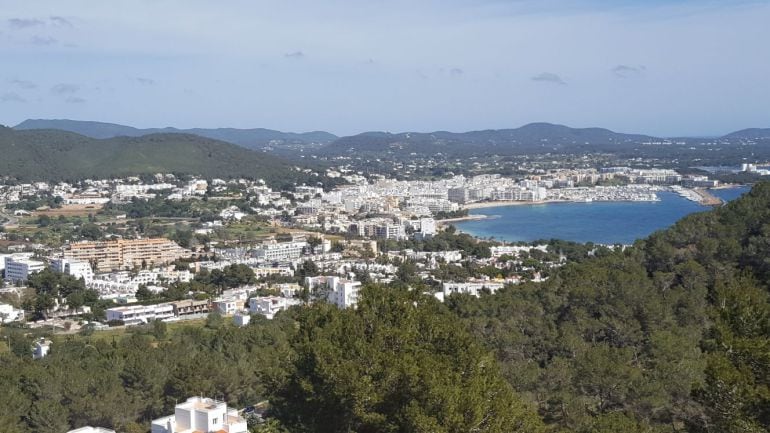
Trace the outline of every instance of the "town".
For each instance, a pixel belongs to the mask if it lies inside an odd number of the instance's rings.
[[[672,170],[626,168],[551,170],[518,179],[498,175],[454,176],[432,181],[398,181],[377,176],[366,177],[341,167],[327,172],[328,176],[344,178],[346,185],[327,191],[321,186],[297,186],[291,191],[276,191],[260,180],[177,177],[171,174],[69,183],[6,183],[0,186],[0,204],[4,205],[0,265],[4,278],[0,314],[4,323],[24,321],[32,328],[42,328],[64,333],[200,318],[212,313],[231,317],[240,326],[247,324],[254,313],[269,318],[294,305],[323,299],[342,308],[355,307],[362,283],[411,284],[441,299],[456,293],[476,295],[484,291],[493,292],[509,284],[547,279],[549,271],[567,261],[563,246],[511,244],[474,239],[455,230],[450,223],[468,218],[468,210],[476,207],[570,201],[656,201],[659,190],[672,190],[693,201],[708,200],[707,188],[719,185],[705,176],[683,176]]]

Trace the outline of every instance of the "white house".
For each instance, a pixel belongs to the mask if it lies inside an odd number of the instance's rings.
[[[68,431],[67,433],[117,433],[113,430],[107,428],[97,427],[86,426],[84,427],[83,427]]]
[[[311,291],[317,290],[321,296],[325,297],[327,301],[336,305],[340,308],[348,308],[356,305],[358,300],[358,296],[361,286],[359,281],[343,279],[335,276],[319,276],[317,277],[306,277],[305,282],[308,287]]]
[[[294,299],[272,296],[265,296],[263,297],[257,297],[249,299],[249,309],[250,313],[263,315],[269,319],[272,319],[277,312],[287,309],[294,305],[298,305],[301,301]]]
[[[226,315],[230,315],[234,314],[242,308],[244,304],[244,301],[233,298],[221,298],[213,301],[213,307],[221,314]]]
[[[175,406],[175,414],[151,421],[151,433],[191,433],[195,432],[206,433],[247,433],[247,421],[239,415],[237,409],[228,409],[226,402],[202,397],[191,397],[186,401]]]
[[[50,352],[50,348],[52,341],[42,338],[34,343],[32,350],[32,355],[35,360],[44,358]]]
[[[24,311],[19,309],[15,309],[12,305],[0,303],[0,323],[9,323],[20,320],[24,320]]]
[[[240,312],[237,312],[233,317],[233,322],[235,326],[242,327],[247,325],[250,323],[251,315]]]

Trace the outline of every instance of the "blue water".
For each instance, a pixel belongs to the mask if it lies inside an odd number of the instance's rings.
[[[636,239],[643,238],[656,231],[670,226],[683,217],[691,213],[709,210],[709,208],[682,198],[674,193],[664,192],[657,195],[662,199],[658,202],[604,202],[582,203],[558,203],[531,205],[505,206],[472,210],[470,215],[488,215],[487,219],[461,222],[456,225],[459,230],[481,238],[493,237],[497,240],[528,242],[541,239],[559,239],[580,242],[590,242],[606,244],[632,244]],[[712,190],[713,194],[727,200],[732,200],[748,190],[748,188],[734,188],[735,189]]]
[[[726,201],[730,201],[737,198],[746,192],[751,188],[748,187],[738,187],[740,188],[717,189],[709,190],[712,194]]]

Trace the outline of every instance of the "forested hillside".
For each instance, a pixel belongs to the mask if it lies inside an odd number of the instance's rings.
[[[714,211],[691,216],[624,251],[606,252],[571,263],[554,272],[546,283],[517,285],[481,298],[454,296],[444,304],[404,286],[416,276],[402,271],[393,286],[365,288],[358,309],[340,310],[325,304],[293,309],[271,321],[257,319],[246,328],[235,328],[213,315],[204,327],[156,323],[115,339],[92,336],[57,337],[50,356],[37,362],[29,358],[29,331],[4,329],[12,353],[0,353],[0,432],[58,432],[84,424],[114,426],[126,432],[147,432],[150,419],[170,412],[174,402],[198,393],[223,398],[240,407],[269,398],[274,422],[260,431],[322,432],[662,432],[770,432],[770,259],[770,184],[760,184],[744,197]]]
[[[232,144],[193,135],[181,134],[159,134],[140,137],[122,137],[99,140],[68,132],[53,130],[35,130],[17,131],[0,126],[0,175],[26,180],[69,180],[89,178],[107,178],[141,174],[175,173],[228,178],[237,177],[260,178],[273,185],[281,185],[294,182],[313,181],[278,157],[261,152],[248,150]]]
[[[546,283],[521,285],[480,299],[463,297],[451,299],[450,308],[467,323],[477,338],[494,351],[509,382],[535,404],[546,423],[564,431],[622,432],[765,432],[770,430],[770,307],[767,284],[770,271],[770,184],[759,184],[746,196],[715,211],[693,215],[623,252],[567,265]]]
[[[136,137],[161,133],[190,134],[228,142],[252,149],[263,149],[270,146],[296,145],[301,146],[318,146],[334,141],[337,137],[330,133],[323,131],[316,131],[300,133],[283,132],[269,129],[259,128],[242,129],[236,128],[200,128],[180,129],[171,127],[161,128],[146,128],[142,129],[124,125],[101,122],[60,119],[28,119],[14,127],[15,130],[28,130],[51,129],[67,131],[93,138]]]

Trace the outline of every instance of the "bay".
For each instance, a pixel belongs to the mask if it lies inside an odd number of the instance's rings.
[[[512,242],[529,242],[542,239],[559,239],[580,242],[591,242],[605,244],[631,244],[637,239],[643,238],[658,230],[667,228],[686,215],[696,212],[706,211],[711,208],[685,199],[674,193],[662,192],[657,194],[661,200],[657,202],[603,202],[581,203],[554,203],[530,205],[501,206],[471,210],[469,215],[486,215],[486,219],[460,222],[454,225],[461,231],[477,237]],[[746,187],[711,190],[713,194],[728,201],[736,198],[749,189]]]

